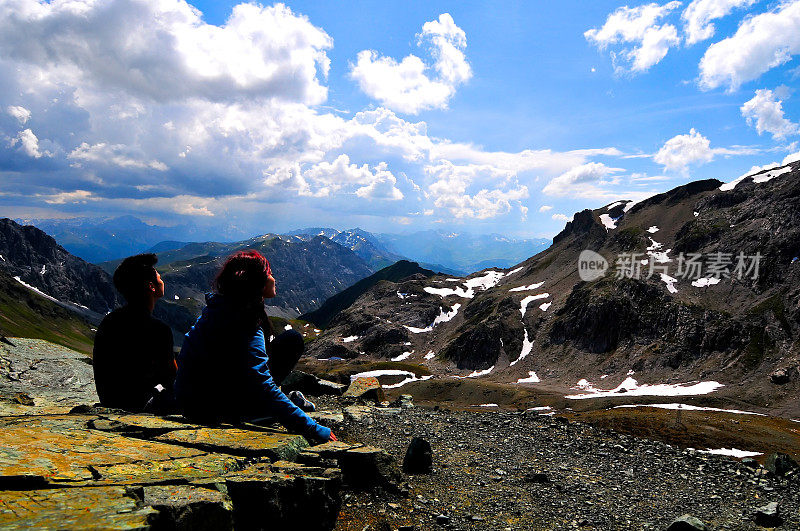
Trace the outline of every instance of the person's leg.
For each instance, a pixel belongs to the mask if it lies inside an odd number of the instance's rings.
[[[294,368],[302,354],[304,349],[304,343],[302,334],[294,330],[287,330],[278,335],[268,346],[269,358],[269,370],[276,385],[280,386],[283,381]]]

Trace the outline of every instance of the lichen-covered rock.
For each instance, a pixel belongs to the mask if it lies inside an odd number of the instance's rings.
[[[686,514],[677,518],[668,526],[667,531],[707,531],[708,527],[702,521],[695,517],[688,514]]]
[[[79,416],[45,416],[39,417],[0,417],[0,478],[44,484],[50,482],[60,483],[92,480],[94,476],[90,468],[95,466],[128,463],[161,461],[198,456],[204,453],[200,450],[152,441],[128,438],[118,434],[92,430],[86,427],[86,418]]]
[[[233,428],[199,428],[192,430],[177,430],[155,437],[154,440],[188,446],[205,450],[249,457],[267,457],[274,460],[293,460],[300,451],[309,446],[308,442],[301,436],[273,430],[255,431]]]
[[[239,470],[243,467],[245,459],[227,455],[217,454],[210,454],[193,457],[173,459],[162,461],[150,461],[104,465],[95,465],[91,467],[98,483],[127,484],[151,484],[169,482],[188,482],[206,478],[220,477],[227,473]]]
[[[64,489],[5,491],[0,496],[0,528],[7,530],[51,529],[89,530],[101,529],[138,530],[150,529],[157,515],[157,510],[141,505],[141,500],[130,490],[120,486],[109,487],[84,487]]]
[[[225,494],[215,490],[195,486],[181,485],[165,485],[144,487],[144,504],[157,510],[158,514],[154,519],[154,528],[182,531],[225,531],[233,529],[233,506],[229,497]]]
[[[350,385],[343,395],[346,398],[357,398],[378,401],[376,402],[381,402],[385,400],[385,396],[380,382],[374,377],[361,377],[355,379]]]

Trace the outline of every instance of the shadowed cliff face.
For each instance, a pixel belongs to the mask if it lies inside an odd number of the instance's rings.
[[[633,369],[642,383],[686,382],[694,380],[717,380],[742,399],[799,412],[796,401],[800,388],[796,378],[770,378],[775,371],[795,374],[800,361],[800,190],[800,162],[743,180],[732,188],[714,180],[693,182],[633,205],[624,200],[596,210],[579,212],[546,250],[507,270],[488,270],[458,279],[439,276],[374,287],[336,318],[329,329],[309,349],[318,358],[345,351],[351,356],[395,357],[406,352],[403,361],[425,364],[437,373],[467,376],[466,371],[481,372],[477,377],[512,383],[533,373],[545,383],[572,387],[581,378],[597,383],[604,374],[611,389]],[[585,248],[601,254],[610,266],[602,278],[587,282],[578,275],[578,257]],[[380,347],[364,342],[380,330],[387,341]],[[691,259],[701,262],[698,270],[687,262]],[[407,329],[408,336],[387,331]],[[758,275],[752,268],[758,253]]]
[[[22,226],[7,218],[0,221],[0,268],[13,277],[18,277],[23,282],[64,303],[70,303],[74,309],[80,309],[77,305],[85,307],[96,315],[103,315],[122,302],[113,286],[110,276],[98,267],[72,255],[56,243],[54,239],[35,227],[29,226]]]

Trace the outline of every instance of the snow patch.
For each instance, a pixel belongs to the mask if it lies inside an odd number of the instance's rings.
[[[408,293],[401,293],[400,291],[396,291],[397,295],[400,299],[404,299],[410,296]]]
[[[354,336],[349,336],[342,339],[342,340],[344,343],[348,343],[353,342],[359,339],[359,336],[353,335]]]
[[[552,304],[552,302],[546,302],[548,303],[544,303],[539,306],[540,310],[545,311],[547,311]]]
[[[752,457],[757,456],[763,454],[760,452],[746,451],[733,448],[722,448],[718,449],[697,450],[698,452],[703,453],[728,456],[739,458]]]
[[[552,409],[551,406],[536,406],[538,407],[532,407],[525,410],[527,411],[548,411]]]
[[[509,276],[518,272],[522,270],[523,268],[524,267],[519,267],[506,273],[506,276]]]
[[[487,403],[485,404],[480,404],[476,406],[478,407],[499,407],[499,405],[495,403]]]
[[[509,292],[514,292],[527,291],[537,289],[543,285],[544,281],[536,283],[526,286],[520,286],[515,288],[509,289]]]
[[[383,370],[376,370],[359,373],[352,375],[350,378],[351,383],[356,379],[362,377],[373,377],[377,378],[381,376],[405,376],[406,378],[399,383],[381,386],[385,389],[397,388],[414,381],[424,381],[430,379],[433,375],[424,376],[417,378],[415,374],[409,371],[390,369],[385,369]]]
[[[527,329],[525,329],[524,334],[522,349],[520,354],[518,358],[514,361],[510,363],[510,366],[513,366],[520,361],[526,357],[532,350],[533,346],[533,342],[529,340]]]
[[[424,356],[424,359],[429,360],[434,358],[435,357],[435,353],[431,350]]]
[[[659,227],[655,226],[652,226],[647,229],[647,232],[651,233],[651,234],[659,231],[660,230]]]
[[[606,210],[609,211],[614,208],[618,206],[623,204],[623,202],[622,201],[618,201],[611,204],[606,207]]]
[[[284,330],[291,330],[293,329],[291,325],[289,324],[287,324],[284,328]]]
[[[40,271],[40,274],[43,275],[46,273],[46,265],[42,265],[42,267]]]
[[[664,273],[660,273],[661,280],[666,284],[667,290],[671,293],[677,293],[678,291],[674,285],[677,281],[677,279],[668,275]]]
[[[753,177],[753,183],[763,183],[791,171],[791,165],[786,165],[788,166],[777,167]],[[733,190],[739,183],[748,177],[752,176],[752,173],[746,173],[733,181],[724,184],[719,187],[720,190],[725,191]]]
[[[705,278],[701,278],[693,281],[692,280],[691,285],[695,287],[701,287],[699,288],[706,287],[712,285],[718,284],[721,279],[712,277]]]
[[[615,408],[625,408],[650,407],[673,410],[679,410],[706,411],[739,414],[762,416],[766,416],[765,414],[733,409],[724,409],[711,407],[697,406],[688,404],[674,403],[664,403],[662,404],[634,404],[615,406]]]
[[[483,376],[487,375],[492,372],[495,367],[494,365],[484,370],[478,370],[474,371],[468,375],[466,376],[453,376],[456,378],[471,378]]]
[[[461,305],[457,303],[452,306],[452,310],[449,312],[445,312],[443,308],[440,308],[440,313],[434,320],[432,324],[425,328],[421,328],[404,325],[407,329],[413,333],[420,333],[429,332],[437,325],[452,320],[456,316]]]
[[[178,300],[180,299],[178,295],[174,295],[174,300]]]
[[[588,381],[585,389],[588,393],[573,395],[567,395],[566,398],[573,399],[582,399],[613,396],[618,396],[623,393],[627,396],[679,396],[702,395],[711,393],[724,385],[716,381],[700,382],[692,384],[644,384],[640,385],[634,378],[629,377],[615,388],[610,390],[603,390],[595,389]]]
[[[59,302],[57,299],[47,294],[35,287],[21,280],[20,276],[12,277],[25,287],[54,302]]]
[[[693,213],[694,217],[698,217],[699,216],[699,212],[694,211]]]
[[[613,218],[608,214],[600,214],[599,218],[601,222],[605,227],[609,231],[616,228],[616,223],[619,218]]]
[[[538,383],[541,381],[534,371],[528,371],[529,376],[525,378],[521,378],[516,381],[517,384],[522,383]]]
[[[0,254],[0,259],[5,262],[6,260],[2,254]]]
[[[529,296],[522,299],[521,304],[520,310],[523,318],[525,314],[528,304],[533,301],[544,298],[548,298],[550,296],[549,292],[540,294]]]
[[[391,358],[391,361],[396,362],[402,361],[409,358],[414,352],[413,350],[411,351],[407,351],[393,358]]]

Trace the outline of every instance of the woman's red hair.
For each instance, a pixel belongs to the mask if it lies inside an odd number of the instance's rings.
[[[217,275],[214,282],[215,290],[232,303],[241,306],[246,310],[256,310],[260,317],[264,316],[263,305],[263,292],[267,279],[271,274],[271,269],[268,260],[256,250],[246,250],[236,252],[228,258]]]

